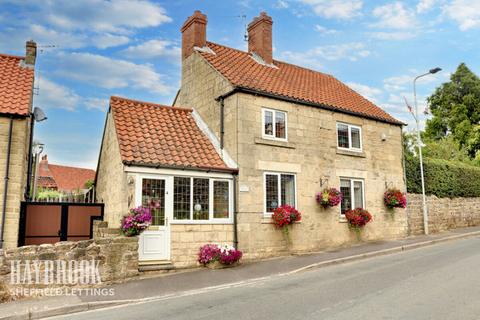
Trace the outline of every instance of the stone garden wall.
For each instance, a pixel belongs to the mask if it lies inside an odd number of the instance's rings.
[[[429,221],[429,229],[430,233],[435,233],[452,229],[480,225],[480,198],[439,198],[435,196],[428,196],[427,201]],[[423,234],[423,213],[422,194],[408,194],[407,198],[408,204],[408,219],[410,230],[410,234],[414,235],[419,234]]]
[[[0,300],[8,300],[8,290],[14,296],[21,296],[24,289],[36,289],[35,294],[30,293],[25,295],[42,295],[43,289],[60,289],[92,287],[99,287],[103,284],[121,281],[138,275],[138,237],[113,237],[72,242],[60,242],[53,244],[34,245],[0,251]]]

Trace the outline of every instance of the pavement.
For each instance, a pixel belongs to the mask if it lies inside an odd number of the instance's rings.
[[[61,316],[51,319],[60,320],[122,320],[139,319],[146,320],[169,319],[179,320],[202,319],[234,319],[238,320],[277,319],[281,320],[304,319],[317,319],[340,320],[362,319],[377,320],[383,319],[448,320],[454,319],[469,320],[479,320],[480,308],[480,273],[474,272],[480,263],[480,237],[477,236],[420,248],[399,253],[379,256],[347,263],[312,269],[284,276],[273,277],[252,283],[215,290],[206,290],[195,294],[167,297],[160,299]]]
[[[243,264],[235,268],[212,270],[205,268],[201,268],[186,272],[180,272],[148,277],[106,287],[114,290],[114,295],[94,295],[46,297],[26,300],[21,300],[0,305],[0,320],[11,319],[38,319],[58,315],[67,314],[120,305],[152,301],[178,296],[187,296],[202,292],[257,283],[273,277],[279,277],[292,276],[306,270],[379,256],[423,247],[438,243],[476,236],[480,236],[480,227],[469,227],[426,236],[424,235],[389,241],[365,242],[351,247],[305,255],[289,256],[256,262]]]

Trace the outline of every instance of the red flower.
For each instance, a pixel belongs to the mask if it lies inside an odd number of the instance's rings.
[[[357,209],[350,210],[345,213],[345,216],[348,221],[349,225],[356,228],[360,228],[364,226],[373,219],[372,218],[371,214],[366,210],[361,208],[355,208]]]
[[[407,203],[405,194],[400,191],[401,190],[395,189],[388,189],[384,194],[384,204],[389,208],[406,208]]]
[[[294,223],[294,222],[302,220],[301,219],[301,213],[293,207],[289,205],[283,205],[275,209],[274,213],[272,215],[272,219],[274,223],[277,227],[282,227],[287,226]]]

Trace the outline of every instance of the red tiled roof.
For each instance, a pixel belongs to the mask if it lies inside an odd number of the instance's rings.
[[[198,51],[211,65],[236,87],[267,93],[301,102],[323,106],[335,110],[341,111],[396,124],[404,124],[399,121],[331,75],[326,74],[279,61],[274,60],[274,64],[277,68],[263,65],[255,61],[249,53],[210,42],[206,44],[215,54],[204,51]]]
[[[34,76],[34,67],[24,65],[24,58],[15,56],[0,54],[0,114],[10,114],[15,115],[26,116],[30,113],[33,86]]]
[[[85,189],[85,183],[89,180],[95,180],[95,170],[90,169],[50,164],[49,163],[45,156],[39,164],[38,183],[39,187],[54,188],[60,191],[69,192],[75,191],[81,189]]]
[[[57,189],[58,187],[54,179],[50,176],[39,176],[37,180],[38,186],[38,187],[42,188],[53,189]]]
[[[230,170],[223,161],[208,138],[204,134],[197,125],[192,115],[192,110],[182,108],[165,106],[118,97],[111,97],[110,103],[121,153],[122,161],[127,164],[163,166],[184,167],[211,169]]]

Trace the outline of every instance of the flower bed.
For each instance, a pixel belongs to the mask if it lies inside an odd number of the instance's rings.
[[[317,202],[325,208],[329,207],[333,207],[336,206],[341,203],[343,196],[343,195],[338,189],[334,188],[325,188],[321,193],[317,193],[316,198]]]
[[[399,190],[397,189],[388,189],[384,194],[384,203],[389,209],[398,208],[406,208],[407,203],[406,196],[406,195]]]
[[[126,236],[135,236],[139,234],[150,226],[152,221],[152,217],[149,209],[141,206],[136,208],[130,209],[129,214],[123,217],[121,223],[121,227],[122,233]]]
[[[236,249],[232,246],[225,244],[222,245],[218,244],[206,244],[200,248],[198,258],[198,262],[206,267],[210,264],[218,263],[225,266],[230,266],[238,263],[242,256],[243,255],[241,251]]]

